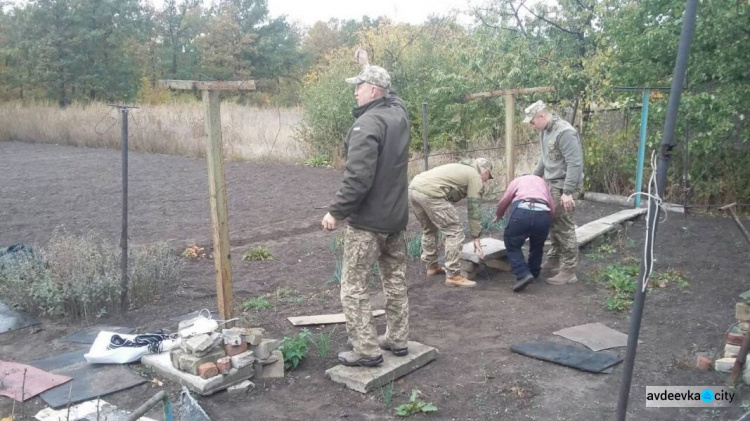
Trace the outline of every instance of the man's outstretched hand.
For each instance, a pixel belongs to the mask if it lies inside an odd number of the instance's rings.
[[[362,48],[358,48],[355,53],[355,57],[354,55],[355,60],[360,66],[365,67],[370,65],[368,57],[368,54],[366,50]]]

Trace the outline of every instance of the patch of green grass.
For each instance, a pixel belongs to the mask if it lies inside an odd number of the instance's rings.
[[[386,409],[390,409],[392,405],[392,401],[394,390],[394,382],[392,381],[380,389],[381,395],[383,399],[383,403]]]
[[[612,254],[616,252],[615,248],[612,244],[608,243],[604,243],[604,244],[599,245],[596,250],[597,253],[604,254]]]
[[[615,293],[617,294],[609,296],[606,301],[605,306],[607,310],[620,312],[628,309],[633,305],[633,300],[627,296]]]
[[[332,338],[336,330],[336,327],[333,327],[327,334],[323,332],[319,333],[316,338],[310,337],[310,341],[315,347],[320,357],[325,358],[329,355],[331,348]]]
[[[407,417],[422,413],[426,414],[437,411],[438,409],[435,405],[425,402],[417,398],[421,393],[418,389],[413,389],[410,396],[409,403],[400,405],[396,409],[396,415],[400,417]]]
[[[608,297],[604,307],[611,311],[623,311],[628,309],[633,303],[633,295],[637,287],[637,283],[635,279],[639,271],[639,267],[635,265],[621,265],[610,265],[601,270],[598,274],[598,278],[599,282],[603,282],[612,290],[612,294]]]
[[[262,246],[258,246],[245,252],[242,259],[245,261],[263,261],[274,260],[274,256],[268,248]]]
[[[274,307],[273,303],[269,302],[265,295],[262,295],[255,298],[245,301],[242,306],[244,310],[250,309],[259,310],[269,309]]]
[[[316,154],[305,160],[303,164],[310,167],[319,167],[330,168],[332,167],[330,161],[326,155],[322,154]]]

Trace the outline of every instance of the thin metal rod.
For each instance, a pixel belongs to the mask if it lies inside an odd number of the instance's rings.
[[[680,101],[687,68],[690,47],[694,33],[698,0],[687,0],[684,14],[681,34],[670,92],[668,107],[657,165],[656,184],[658,197],[662,197],[666,187],[667,175]],[[645,288],[640,284],[636,291],[635,302],[631,316],[631,323],[628,338],[628,343],[617,409],[617,420],[625,421],[626,417],[637,346],[645,301]],[[654,198],[649,197],[649,209],[648,228],[653,227],[653,231],[646,238],[646,247],[653,247],[657,232],[658,222],[658,207]],[[639,281],[648,282],[646,275],[650,269],[651,261],[644,258],[641,263]]]
[[[423,101],[422,106],[422,130],[423,144],[424,166],[424,171],[427,171],[429,169],[428,164],[428,157],[429,159],[428,151],[427,116],[427,103]]]
[[[640,207],[641,199],[640,193],[642,192],[642,183],[645,154],[645,148],[647,132],[650,92],[648,87],[643,89],[642,107],[640,129],[639,144],[637,162],[635,193],[634,204],[636,208]]]
[[[121,308],[123,312],[127,312],[129,307],[128,298],[128,289],[129,285],[128,276],[128,108],[120,108],[122,121],[121,128],[122,170],[122,219],[121,244]]]

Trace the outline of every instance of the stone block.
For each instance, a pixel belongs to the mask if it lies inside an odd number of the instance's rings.
[[[739,331],[740,331],[743,335],[750,330],[750,322],[742,322],[738,324]]]
[[[472,280],[476,279],[477,275],[477,272],[468,272],[462,271],[460,272],[461,276],[462,276],[467,279]]]
[[[198,376],[183,372],[172,366],[169,355],[166,353],[144,355],[141,359],[141,363],[146,367],[150,367],[160,376],[174,382],[185,386],[192,391],[204,396],[209,395],[249,379],[253,377],[254,373],[253,367],[249,366],[239,370],[232,369],[229,374],[222,376],[215,376],[208,379],[203,379]]]
[[[244,331],[242,336],[249,345],[254,346],[258,345],[264,340],[265,330],[261,328],[249,328]]]
[[[257,359],[264,360],[270,357],[272,352],[278,348],[281,344],[281,340],[277,339],[263,339],[260,344],[248,348],[253,351],[254,355]]]
[[[217,360],[216,364],[219,374],[227,374],[232,367],[230,357],[224,357]]]
[[[385,385],[412,372],[437,358],[438,353],[436,348],[411,341],[408,343],[409,355],[402,357],[397,357],[388,351],[383,353],[384,362],[380,366],[372,368],[358,367],[350,367],[338,365],[326,371],[326,376],[336,383],[340,383],[355,391],[366,393]]]
[[[230,357],[232,367],[239,369],[253,364],[256,359],[252,351],[246,351],[246,352]]]
[[[226,355],[231,357],[245,352],[248,350],[248,346],[246,341],[242,340],[241,339],[240,345],[225,345],[224,348]]]
[[[223,342],[225,345],[240,346],[243,340],[241,335],[241,331],[233,328],[234,329],[223,329],[222,334]]]
[[[732,369],[735,363],[736,358],[723,358],[715,361],[714,366],[714,370],[718,372],[729,373]]]
[[[284,378],[284,363],[281,351],[275,350],[269,358],[264,360],[256,360],[255,363],[256,374],[255,378],[264,380]]]
[[[254,383],[249,380],[246,380],[236,385],[232,386],[227,389],[228,394],[242,394],[246,393],[251,390],[255,387]]]
[[[214,362],[226,356],[224,349],[219,347],[215,348],[209,353],[200,357],[192,354],[185,353],[178,356],[178,369],[187,373],[194,375],[198,375],[198,369],[201,364],[209,362]]]
[[[742,302],[736,304],[736,319],[742,322],[750,322],[750,304]]]
[[[738,355],[740,350],[740,346],[733,345],[727,344],[725,347],[724,354],[724,358],[736,358]]]
[[[198,374],[201,378],[206,379],[216,376],[219,374],[218,368],[216,364],[212,362],[208,362],[200,365],[198,369]]]
[[[478,269],[478,264],[468,260],[460,260],[460,270],[467,272],[474,272]]]
[[[209,334],[202,334],[183,340],[183,344],[184,344],[187,351],[193,353],[198,353],[206,351],[213,346],[213,340]]]
[[[506,249],[503,241],[490,238],[482,238],[480,241],[485,256],[484,260],[490,260],[497,259],[506,255]],[[477,253],[474,252],[473,240],[464,244],[461,252],[460,259],[470,261],[478,264],[482,262],[482,260]]]
[[[179,369],[180,364],[179,361],[180,357],[185,354],[185,352],[181,347],[175,346],[170,350],[170,358],[172,363],[174,367]]]
[[[485,266],[498,270],[508,272],[512,271],[512,268],[510,264],[507,260],[501,259],[497,259],[495,260],[486,260],[485,262]]]

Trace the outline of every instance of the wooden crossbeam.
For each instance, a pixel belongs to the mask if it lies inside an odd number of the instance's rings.
[[[252,91],[256,90],[255,80],[235,81],[203,81],[181,80],[159,80],[157,83],[157,87],[164,89],[187,90],[201,90],[224,91]]]
[[[221,128],[220,105],[220,91],[250,91],[255,90],[255,81],[251,80],[241,81],[201,81],[179,80],[160,80],[157,84],[158,88],[181,90],[201,90],[205,113],[206,152],[210,205],[212,222],[218,310],[220,317],[224,320],[234,319],[234,308],[231,260],[229,241],[228,211]],[[225,327],[232,327],[234,323],[229,321]]]
[[[539,93],[554,92],[556,87],[548,86],[546,87],[522,88],[514,89],[491,91],[469,94],[464,97],[466,101],[483,98],[487,98],[498,97],[507,95],[530,94],[535,93]]]

